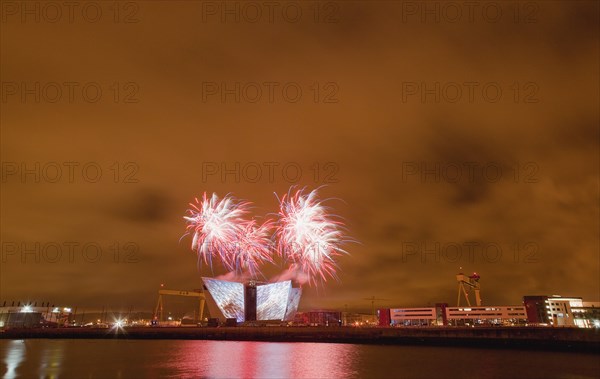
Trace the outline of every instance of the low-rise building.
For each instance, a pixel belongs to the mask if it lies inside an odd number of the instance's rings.
[[[458,326],[463,325],[501,325],[505,326],[524,325],[527,323],[527,314],[525,306],[482,306],[480,307],[448,307],[446,310],[446,316],[449,324]]]
[[[307,312],[297,312],[294,319],[294,323],[298,325],[317,326],[342,326],[342,312],[334,310],[312,310]]]
[[[563,327],[581,327],[585,328],[594,327],[600,327],[600,303],[588,302],[583,302],[582,297],[564,297],[557,295],[536,295],[534,296],[524,296],[523,302],[527,310],[528,322],[530,325]]]
[[[435,307],[426,307],[422,308],[398,308],[390,309],[390,321],[389,325],[394,326],[425,326],[434,325],[437,319]]]
[[[573,313],[573,317],[575,325],[579,327],[590,328],[600,328],[600,302],[582,302],[581,306],[570,306]]]
[[[43,306],[39,306],[26,304],[22,305],[19,303],[16,305],[0,306],[0,327],[30,327],[47,325],[66,326],[72,319],[72,309],[67,307]]]
[[[379,309],[379,326],[439,326],[448,325],[455,326],[500,325],[506,326],[525,325],[527,321],[527,314],[524,306],[492,306],[470,307],[449,307],[444,303],[440,303],[433,307],[411,308],[401,308]]]

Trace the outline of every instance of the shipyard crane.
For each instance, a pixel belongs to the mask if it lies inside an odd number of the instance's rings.
[[[471,274],[473,275],[468,276],[460,272],[456,277],[458,284],[458,288],[457,307],[461,307],[460,306],[461,293],[464,294],[465,299],[468,306],[472,306],[468,296],[471,289],[473,289],[475,293],[475,298],[476,306],[481,306],[480,287],[480,282],[479,284],[480,276],[476,273]]]
[[[198,316],[198,321],[201,321],[203,319],[203,315],[205,302],[205,295],[201,289],[197,289],[193,291],[184,291],[163,289],[159,289],[158,294],[158,300],[154,315],[154,319],[160,321],[164,321],[163,310],[163,296],[174,296],[193,297],[197,297],[199,301]]]

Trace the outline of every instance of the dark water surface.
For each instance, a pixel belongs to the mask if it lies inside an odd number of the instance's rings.
[[[591,354],[443,347],[357,345],[347,344],[213,341],[187,340],[70,340],[30,339],[26,340],[0,340],[0,373],[6,378],[51,378],[55,377],[76,378],[141,378],[172,377],[249,378],[497,378],[600,378],[600,356]]]

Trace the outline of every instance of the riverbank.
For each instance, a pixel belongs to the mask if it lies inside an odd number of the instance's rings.
[[[20,328],[8,329],[0,334],[0,339],[24,339],[43,338],[66,339],[155,339],[212,340],[290,342],[319,342],[342,343],[452,346],[511,348],[587,352],[600,353],[600,329],[562,328],[501,327],[487,328],[435,327],[411,328],[365,328],[343,327],[279,327],[143,327],[111,329],[79,328]]]

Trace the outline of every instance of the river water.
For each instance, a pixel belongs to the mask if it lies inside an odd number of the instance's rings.
[[[349,344],[212,341],[188,340],[69,340],[31,339],[27,340],[0,340],[0,373],[6,378],[52,378],[56,377],[75,378],[135,378],[180,377],[236,378],[467,378],[600,378],[600,356],[592,354],[447,347],[357,345]]]

